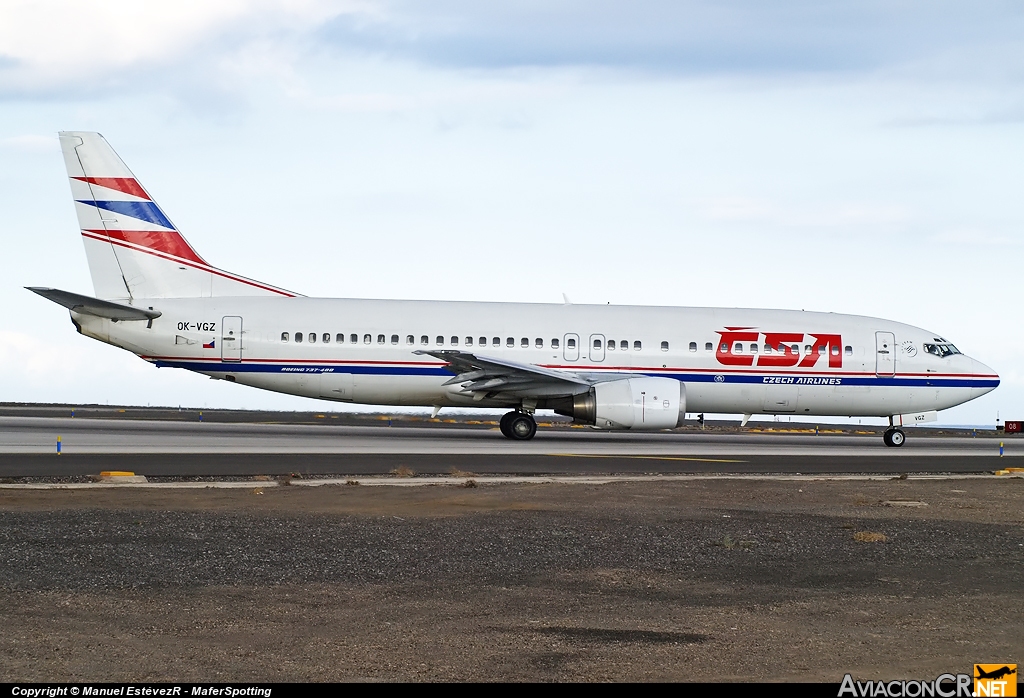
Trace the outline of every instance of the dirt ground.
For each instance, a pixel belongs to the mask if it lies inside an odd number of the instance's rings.
[[[847,671],[859,679],[932,678],[943,672],[968,672],[974,662],[1023,662],[1024,479],[981,479],[862,481],[712,480],[595,485],[555,484],[403,488],[354,486],[179,490],[0,490],[0,681],[217,681],[486,680],[515,681],[785,680],[838,682]]]

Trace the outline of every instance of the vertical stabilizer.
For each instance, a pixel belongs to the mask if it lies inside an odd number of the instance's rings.
[[[110,300],[127,300],[145,298],[278,295],[292,296],[296,294],[214,268],[200,257],[100,134],[88,132],[60,132],[60,139],[82,235],[97,297]]]

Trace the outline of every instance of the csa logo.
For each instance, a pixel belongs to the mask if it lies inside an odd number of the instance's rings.
[[[1017,664],[974,664],[974,673],[973,696],[978,697],[988,697],[992,696],[1005,697],[1017,697]]]

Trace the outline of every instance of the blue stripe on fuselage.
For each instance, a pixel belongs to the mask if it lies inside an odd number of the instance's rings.
[[[802,376],[762,374],[663,373],[637,371],[647,376],[671,378],[688,383],[759,384],[770,385],[781,384],[805,387],[880,386],[945,388],[996,388],[1000,379],[976,378],[948,378],[827,375]],[[214,361],[190,361],[156,360],[154,364],[159,367],[172,367],[207,373],[267,373],[285,375],[347,373],[365,375],[415,376],[437,376],[452,377],[452,373],[440,367],[389,365],[302,365],[263,363],[238,363]],[[597,367],[580,367],[579,371],[584,373]]]

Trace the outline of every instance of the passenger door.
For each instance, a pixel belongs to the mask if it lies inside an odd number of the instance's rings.
[[[605,337],[601,334],[592,334],[590,337],[590,353],[589,357],[592,362],[600,362],[604,360],[605,356]]]
[[[895,373],[895,338],[893,333],[889,332],[876,332],[876,375],[881,376],[893,376]]]
[[[222,327],[221,345],[222,361],[227,362],[240,362],[242,357],[242,318],[238,316],[224,316],[221,323]]]

